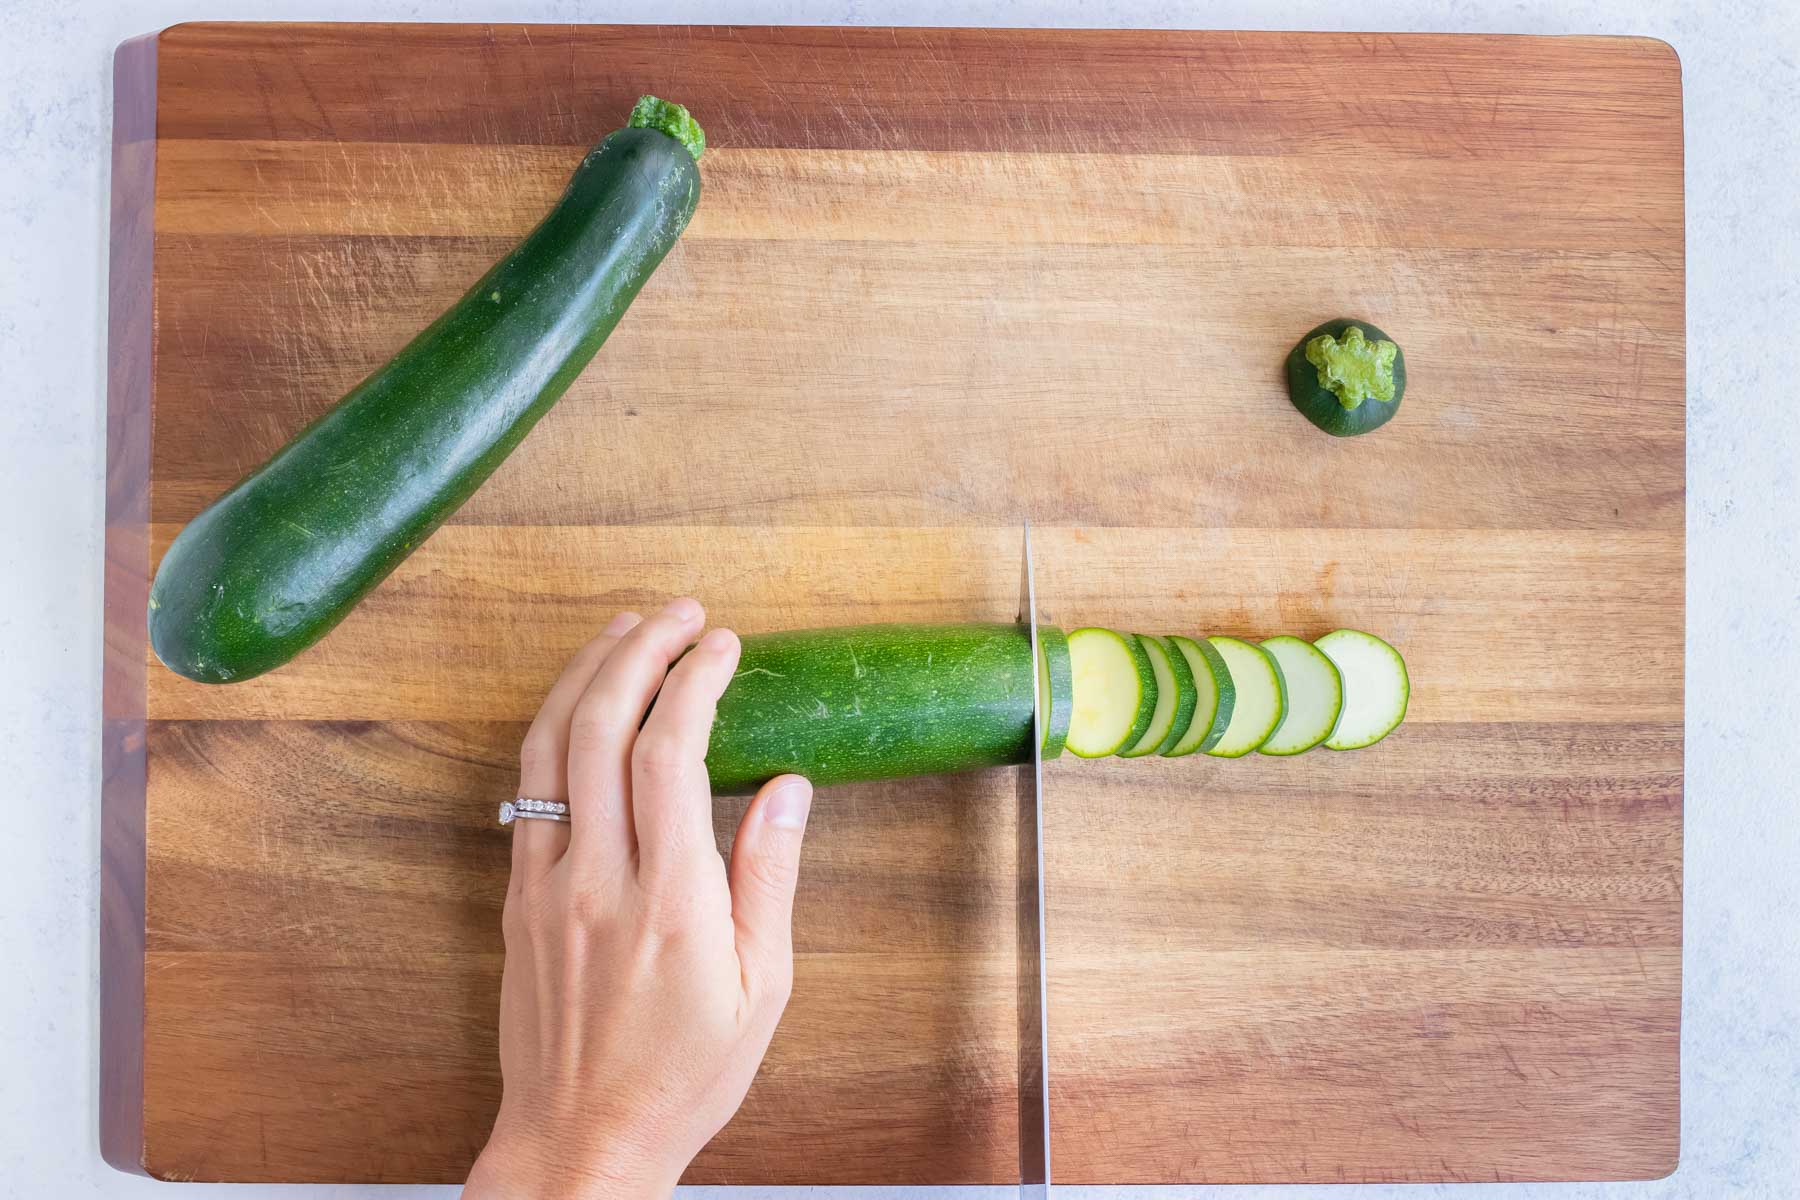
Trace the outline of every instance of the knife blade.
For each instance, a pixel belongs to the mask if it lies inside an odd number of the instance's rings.
[[[1042,747],[1046,715],[1036,700],[1039,656],[1038,625],[1030,523],[1025,521],[1022,530],[1021,595],[1019,621],[1028,631],[1031,650],[1034,709],[1030,763],[1021,765],[1017,783],[1017,906],[1016,975],[1017,993],[1019,1196],[1047,1197],[1050,1184],[1047,1029],[1042,831]]]

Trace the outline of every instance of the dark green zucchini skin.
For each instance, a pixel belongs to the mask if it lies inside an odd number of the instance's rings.
[[[1037,674],[1028,631],[1020,625],[973,624],[965,625],[873,625],[743,636],[739,670],[719,701],[706,762],[715,793],[746,793],[779,774],[797,772],[818,786],[960,771],[1030,761]],[[1052,706],[1071,704],[1068,694],[1052,697]]]
[[[1327,333],[1339,339],[1353,325],[1359,327],[1370,341],[1396,341],[1367,321],[1351,319],[1337,319],[1317,326],[1302,337],[1286,359],[1286,378],[1292,403],[1314,425],[1333,436],[1346,437],[1368,433],[1384,425],[1396,415],[1404,396],[1406,381],[1404,348],[1397,349],[1394,364],[1395,397],[1391,402],[1367,398],[1354,409],[1345,409],[1334,394],[1320,383],[1317,369],[1306,357],[1306,345],[1314,338]]]
[[[652,128],[625,128],[612,133],[584,158],[559,202],[542,223],[434,323],[259,468],[192,520],[167,549],[150,592],[148,622],[152,646],[167,667],[196,681],[218,683],[246,679],[283,664],[328,632],[487,479],[588,363],[687,224],[700,195],[695,157],[672,136]]]
[[[1173,722],[1165,737],[1153,752],[1167,757],[1169,751],[1179,744],[1188,731],[1198,704],[1197,684],[1182,650],[1165,636],[1158,639],[1167,656],[1173,682],[1178,691]]]
[[[1051,700],[1041,752],[1042,758],[1047,761],[1060,757],[1064,752],[1072,716],[1072,664],[1066,633],[1057,626],[1040,624],[1038,629]]]
[[[1133,757],[1129,752],[1121,755],[1120,751],[1130,751],[1141,740],[1151,724],[1159,697],[1159,688],[1150,659],[1135,633],[1120,633],[1134,658],[1142,689],[1142,693],[1136,719],[1123,744],[1114,752],[1115,756]]]

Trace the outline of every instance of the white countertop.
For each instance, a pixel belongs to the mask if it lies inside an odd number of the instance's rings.
[[[1041,1],[749,0],[577,3],[572,0],[296,0],[178,5],[170,0],[3,0],[0,12],[0,385],[0,764],[14,817],[0,841],[0,961],[15,964],[0,983],[0,1195],[35,1198],[217,1195],[198,1186],[157,1184],[111,1171],[97,1154],[98,763],[110,54],[121,39],[188,19],[365,19],[1111,25],[1649,34],[1671,41],[1683,59],[1687,142],[1688,280],[1688,560],[1686,874],[1681,1167],[1671,1178],[1647,1184],[1336,1188],[1331,1196],[1788,1197],[1800,1190],[1800,720],[1800,216],[1800,9],[1789,0],[1448,0]],[[231,1197],[449,1197],[445,1188],[232,1187]],[[1321,1188],[1157,1188],[1159,1196],[1290,1196]],[[747,1197],[783,1194],[774,1189],[695,1189]],[[1122,1195],[1134,1189],[1077,1189],[1087,1195]]]

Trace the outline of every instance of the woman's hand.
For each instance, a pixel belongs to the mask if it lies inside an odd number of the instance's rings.
[[[522,744],[521,796],[569,801],[571,822],[520,819],[513,827],[513,865],[503,918],[506,953],[500,1005],[500,1053],[505,1091],[492,1136],[471,1174],[465,1197],[666,1196],[689,1161],[737,1110],[764,1055],[792,985],[791,912],[811,786],[795,775],[765,784],[738,828],[728,869],[715,847],[705,756],[716,702],[735,672],[741,647],[732,632],[715,628],[682,657],[703,626],[704,613],[695,600],[679,599],[646,620],[623,613],[576,656],[549,694]]]

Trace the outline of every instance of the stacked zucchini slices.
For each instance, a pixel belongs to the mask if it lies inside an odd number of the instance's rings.
[[[1049,627],[1041,628],[1040,697],[1072,696],[1061,714],[1051,704],[1045,731],[1044,756],[1055,757],[1065,748],[1080,757],[1180,757],[1198,752],[1221,758],[1239,758],[1254,751],[1273,756],[1292,756],[1321,745],[1334,750],[1358,749],[1378,742],[1402,722],[1411,690],[1404,662],[1394,647],[1368,633],[1341,628],[1311,643],[1289,635],[1254,643],[1221,635],[1202,639],[1125,633],[1090,626],[1064,635]]]

